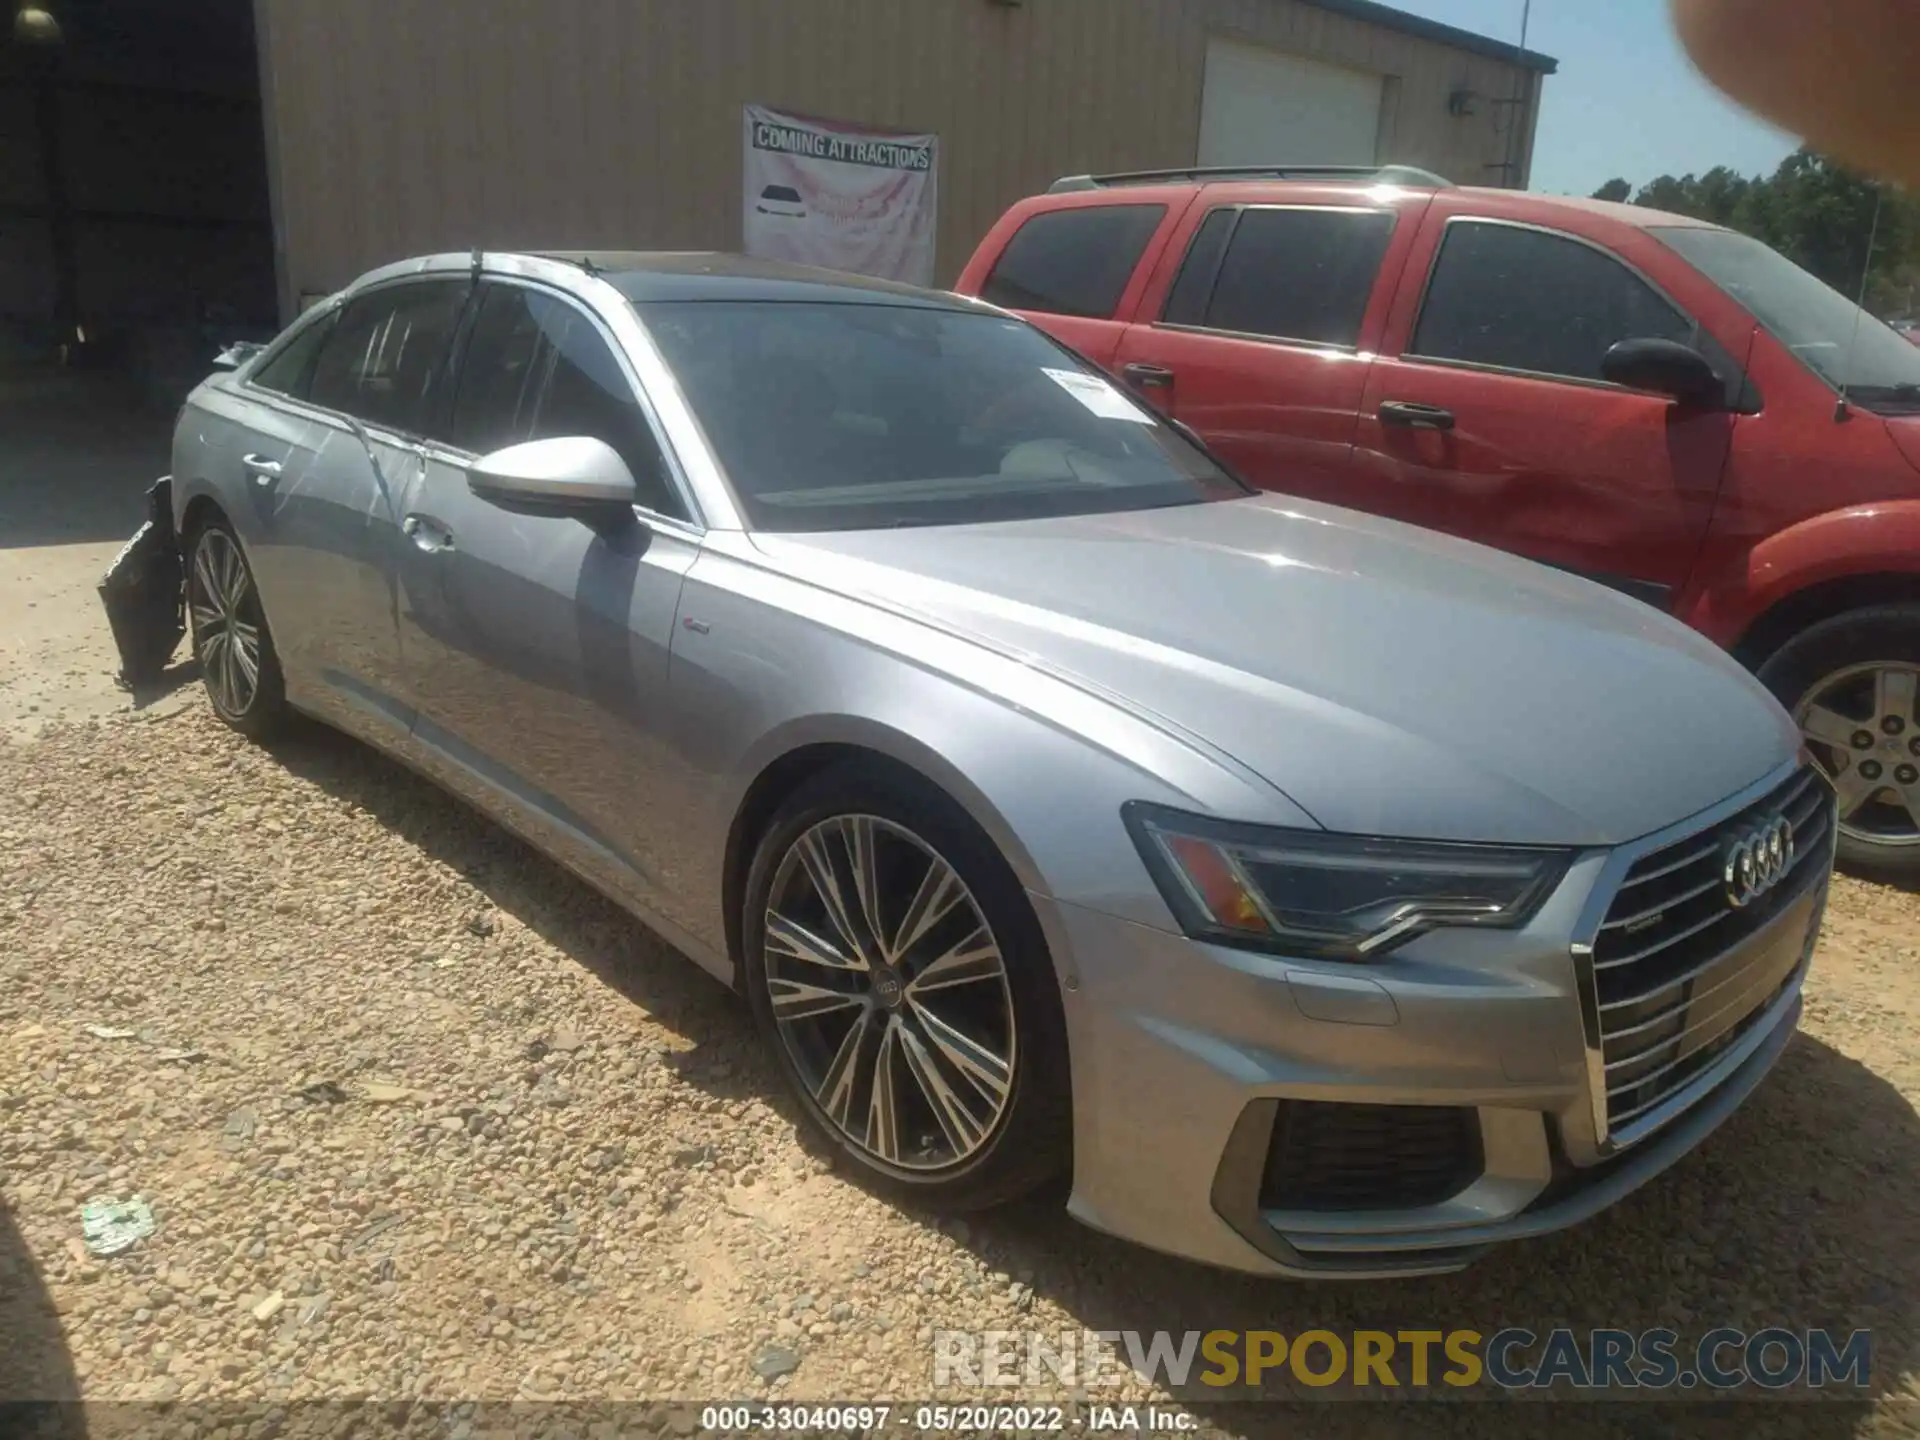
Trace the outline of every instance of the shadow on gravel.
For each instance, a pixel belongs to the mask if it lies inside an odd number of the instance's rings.
[[[734,995],[612,901],[460,799],[362,742],[308,721],[273,746],[274,756],[289,771],[377,818],[386,828],[466,878],[494,907],[511,916],[668,1027],[694,1041],[694,1050],[676,1058],[687,1078],[728,1099],[754,1092],[752,1081],[717,1084],[704,1072],[720,1060],[737,1063],[753,1038],[747,1011]],[[774,1072],[767,1066],[764,1093],[774,1099]]]
[[[131,708],[135,711],[144,710],[201,680],[200,662],[190,656],[170,664],[152,682],[134,687],[131,692]]]
[[[76,1440],[86,1433],[78,1383],[60,1317],[8,1207],[0,1201],[0,1434],[25,1440],[53,1439]]]
[[[1697,1339],[1714,1327],[1873,1330],[1870,1397],[1893,1396],[1920,1366],[1920,1117],[1893,1086],[1863,1066],[1802,1034],[1755,1096],[1695,1153],[1603,1215],[1567,1233],[1501,1249],[1457,1276],[1380,1283],[1278,1281],[1201,1268],[1081,1228],[1055,1203],[1025,1203],[948,1228],[993,1267],[1017,1276],[1069,1315],[1069,1327],[1093,1331],[1334,1330],[1569,1328],[1675,1329],[1683,1364]],[[466,876],[484,896],[694,1044],[675,1064],[689,1081],[721,1098],[761,1097],[797,1126],[797,1109],[756,1042],[744,1005],[613,903],[440,789],[356,741],[320,727],[306,727],[275,750],[290,771],[370,813],[411,843]],[[1856,1394],[1743,1391],[1740,1404],[1712,1403],[1682,1390],[1600,1403],[1541,1397],[1524,1406],[1485,1386],[1419,1404],[1356,1400],[1348,1390],[1188,1391],[1188,1407],[1228,1434],[1618,1436],[1701,1435],[1847,1437],[1864,1428],[1868,1405]],[[955,1305],[954,1326],[978,1326],[978,1305]],[[932,1217],[901,1210],[902,1223],[933,1228]]]

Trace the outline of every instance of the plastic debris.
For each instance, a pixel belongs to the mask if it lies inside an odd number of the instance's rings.
[[[333,1080],[324,1080],[304,1086],[298,1093],[304,1099],[310,1102],[332,1104],[343,1103],[349,1098],[345,1089]]]
[[[96,1024],[89,1024],[83,1027],[87,1034],[102,1040],[118,1040],[135,1038],[139,1032],[134,1028],[118,1027]]]
[[[424,1093],[411,1088],[386,1082],[372,1080],[360,1082],[358,1089],[359,1097],[372,1104],[392,1104],[424,1099]]]
[[[121,1253],[154,1233],[155,1221],[151,1208],[143,1197],[137,1195],[124,1203],[112,1197],[97,1197],[87,1202],[81,1210],[83,1239],[87,1250],[98,1258]]]
[[[276,1291],[252,1306],[251,1313],[256,1321],[264,1324],[272,1320],[286,1304],[284,1292]]]
[[[800,1366],[800,1356],[796,1351],[786,1346],[770,1345],[761,1350],[750,1363],[754,1373],[763,1380],[769,1381],[794,1372]]]
[[[361,1232],[349,1245],[350,1249],[356,1251],[364,1250],[378,1237],[401,1224],[404,1219],[400,1214],[394,1213],[377,1218],[364,1228]]]

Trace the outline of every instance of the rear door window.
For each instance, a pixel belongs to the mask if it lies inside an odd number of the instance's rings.
[[[1447,227],[1409,350],[1411,356],[1591,381],[1602,381],[1601,362],[1613,343],[1632,338],[1659,338],[1695,344],[1696,325],[1622,262],[1588,243],[1539,230],[1489,222],[1454,221]]]
[[[1154,204],[1080,207],[1042,212],[1028,219],[1011,238],[982,288],[982,299],[1010,309],[1110,320],[1147,244],[1166,214],[1166,206]]]
[[[1357,344],[1362,321],[1397,220],[1391,211],[1351,211],[1320,207],[1249,207],[1214,211],[1197,231],[1169,298],[1165,321],[1289,341],[1351,348]]]
[[[684,517],[685,509],[669,486],[663,455],[630,383],[596,324],[577,307],[552,295],[517,285],[492,283],[485,286],[462,361],[449,430],[451,443],[479,454],[530,440],[578,436],[597,437],[623,456],[638,485],[641,505],[658,513]]]
[[[443,379],[447,349],[469,289],[469,281],[462,279],[412,281],[383,287],[348,303],[320,352],[309,389],[313,403],[356,416],[368,424],[409,435],[428,430],[436,388]]]

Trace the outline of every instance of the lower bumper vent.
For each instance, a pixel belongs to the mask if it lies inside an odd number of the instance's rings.
[[[1484,1168],[1478,1117],[1471,1107],[1395,1106],[1283,1100],[1279,1106],[1266,1159],[1259,1203],[1262,1209],[1293,1211],[1356,1211],[1418,1208],[1447,1200],[1478,1178]]]

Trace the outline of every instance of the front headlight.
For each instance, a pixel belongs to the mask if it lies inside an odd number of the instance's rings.
[[[1303,957],[1370,960],[1424,930],[1446,926],[1518,927],[1528,920],[1564,874],[1570,857],[1567,851],[1355,836],[1223,822],[1135,802],[1123,808],[1124,819],[1164,898],[1189,936]]]

